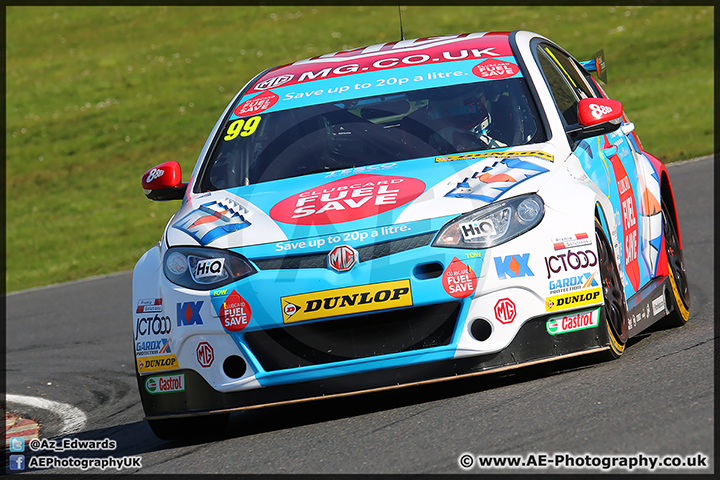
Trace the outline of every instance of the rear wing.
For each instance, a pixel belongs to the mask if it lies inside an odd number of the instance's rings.
[[[591,60],[580,62],[583,67],[589,72],[596,72],[598,79],[607,85],[607,76],[606,65],[604,55],[604,50],[602,49],[595,53],[594,60]]]

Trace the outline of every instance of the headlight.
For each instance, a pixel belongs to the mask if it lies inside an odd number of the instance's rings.
[[[474,249],[481,249],[499,245],[508,241],[535,227],[541,220],[544,214],[544,204],[539,195],[530,194],[512,198],[489,205],[454,219],[442,228],[432,245],[440,247],[448,247]]]
[[[171,282],[184,287],[199,290],[211,290],[236,281],[253,274],[257,271],[243,256],[224,250],[218,250],[207,248],[185,247],[172,247],[165,253],[163,265],[165,275]]]

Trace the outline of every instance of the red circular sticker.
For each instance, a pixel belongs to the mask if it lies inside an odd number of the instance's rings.
[[[228,296],[223,304],[219,313],[223,327],[227,330],[235,332],[243,330],[248,324],[251,318],[251,309],[247,301],[234,290]]]
[[[359,174],[307,190],[282,200],[271,208],[270,215],[274,220],[288,224],[311,225],[322,225],[346,222],[377,215],[409,203],[420,195],[425,189],[425,183],[415,178],[366,174]]]
[[[519,72],[519,67],[512,63],[493,59],[489,59],[477,65],[472,70],[473,74],[481,78],[488,79],[505,79],[513,76]]]
[[[279,99],[278,95],[268,90],[242,103],[235,108],[234,113],[236,116],[241,117],[253,115],[263,112],[273,106]]]
[[[470,296],[475,290],[477,286],[477,277],[474,271],[455,256],[443,273],[442,277],[443,287],[447,293],[456,298],[464,298]]]

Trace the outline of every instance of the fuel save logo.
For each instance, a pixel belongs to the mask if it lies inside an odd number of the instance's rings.
[[[380,214],[407,204],[424,192],[426,186],[421,180],[408,177],[391,176],[368,174],[361,174],[341,179],[292,195],[273,206],[270,211],[271,218],[281,223],[304,225],[323,225],[347,222]]]

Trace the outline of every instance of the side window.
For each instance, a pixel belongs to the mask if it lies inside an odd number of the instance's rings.
[[[543,50],[542,46],[539,46],[537,51],[539,63],[554,98],[559,111],[568,125],[578,124],[577,107],[579,99],[566,79],[567,77],[560,72],[558,64],[549,58],[549,57]]]
[[[560,69],[564,75],[569,81],[572,87],[581,98],[595,97],[593,92],[588,86],[571,58],[570,58],[559,50],[549,45],[541,45],[541,49],[545,52]]]

